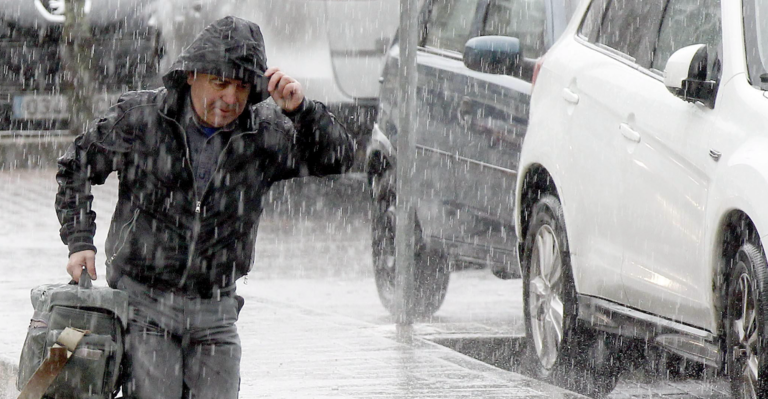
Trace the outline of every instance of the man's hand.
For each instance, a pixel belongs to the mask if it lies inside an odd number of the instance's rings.
[[[95,252],[92,250],[85,250],[83,251],[77,252],[70,255],[68,263],[66,267],[67,271],[74,281],[79,282],[82,270],[85,265],[88,273],[91,277],[91,279],[96,280],[97,276],[95,266]]]
[[[271,96],[278,105],[286,112],[291,112],[296,110],[301,104],[304,98],[303,89],[299,82],[285,74],[276,67],[271,67],[265,72],[265,76],[270,78],[268,86],[268,90]]]

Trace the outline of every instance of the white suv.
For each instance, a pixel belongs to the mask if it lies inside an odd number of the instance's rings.
[[[735,396],[768,397],[768,270],[761,235],[768,232],[768,1],[760,0],[585,0],[565,33],[540,62],[534,78],[529,126],[522,149],[516,191],[515,213],[524,282],[525,317],[533,371],[546,378],[569,374],[571,387],[595,396],[612,390],[628,348],[662,348],[675,355],[713,367],[730,377]],[[492,68],[519,59],[513,50],[481,62],[475,68]]]

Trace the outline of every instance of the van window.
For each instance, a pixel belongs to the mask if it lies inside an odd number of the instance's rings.
[[[639,65],[646,68],[650,67],[652,52],[659,26],[659,22],[664,8],[664,0],[613,0],[609,2],[598,33],[596,42],[629,56]]]
[[[721,44],[721,33],[720,0],[669,0],[662,22],[653,62],[652,68],[663,71],[669,58],[676,51],[691,44],[706,44],[708,48],[709,59],[708,64],[708,80],[715,80],[719,77],[720,67],[719,57]]]
[[[469,38],[471,28],[475,17],[477,6],[477,0],[436,0],[432,2],[427,28],[425,46],[435,48],[463,53],[466,42]]]
[[[525,56],[531,58],[537,58],[545,53],[545,44],[546,12],[543,0],[492,0],[489,5],[482,35],[497,35],[515,37],[519,39]]]

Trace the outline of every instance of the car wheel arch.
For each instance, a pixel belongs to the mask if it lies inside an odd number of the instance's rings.
[[[762,249],[761,239],[756,225],[747,213],[739,209],[732,209],[721,218],[718,228],[715,247],[713,251],[714,270],[713,277],[713,287],[715,314],[719,316],[718,325],[721,330],[718,336],[724,336],[724,314],[726,302],[727,277],[732,267],[727,261],[735,256],[743,244],[750,243]]]
[[[752,141],[741,145],[729,153],[728,157],[720,160],[724,167],[717,171],[711,182],[707,201],[706,222],[708,229],[705,240],[708,253],[705,267],[710,275],[714,327],[719,329],[723,327],[723,315],[725,299],[724,288],[726,277],[730,270],[726,260],[733,258],[742,243],[750,243],[762,247],[761,233],[765,234],[768,229],[768,219],[765,218],[762,204],[758,199],[768,196],[768,174],[764,172],[768,167],[768,161],[761,155],[768,147],[768,141]]]
[[[560,199],[558,191],[554,181],[548,170],[541,164],[533,164],[523,172],[522,183],[519,188],[520,192],[518,205],[520,209],[518,213],[519,231],[519,237],[526,237],[531,220],[531,212],[538,199],[547,194],[550,194],[559,199]],[[522,246],[518,250],[523,251]]]

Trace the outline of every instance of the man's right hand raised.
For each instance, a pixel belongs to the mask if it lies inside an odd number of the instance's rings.
[[[92,280],[96,280],[97,276],[95,266],[95,251],[91,250],[85,250],[83,251],[75,252],[69,256],[69,260],[66,267],[67,271],[75,282],[79,282],[79,281],[83,267],[85,267]]]

